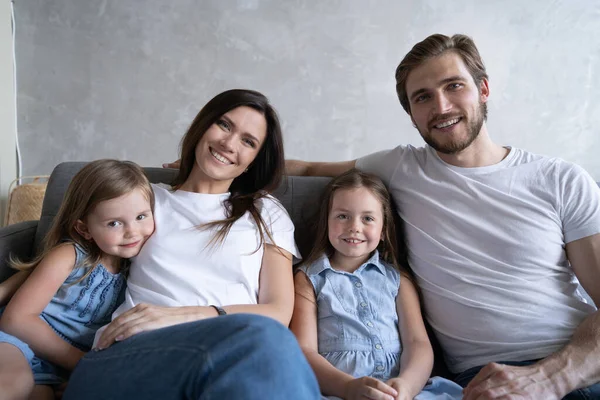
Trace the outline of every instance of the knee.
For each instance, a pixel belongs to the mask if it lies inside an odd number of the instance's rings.
[[[34,380],[30,369],[24,370],[16,368],[10,371],[3,371],[0,375],[0,388],[3,388],[0,392],[0,400],[7,400],[28,399],[34,387]]]
[[[300,355],[301,351],[295,337],[290,330],[279,322],[271,318],[257,315],[240,315],[241,318],[240,322],[244,325],[243,333],[246,338],[253,343],[253,345],[257,351],[263,351],[271,353],[270,358],[279,354],[284,354],[290,356]]]

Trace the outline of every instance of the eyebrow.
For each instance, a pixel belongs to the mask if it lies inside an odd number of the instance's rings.
[[[457,81],[465,82],[467,80],[463,77],[458,75],[454,76],[452,76],[444,79],[439,82],[437,86],[441,86],[452,82]],[[415,91],[410,95],[410,99],[414,99],[417,96],[428,91],[428,89],[422,88]]]
[[[223,115],[221,118],[227,121],[231,126],[235,128],[236,126],[236,125],[227,115]],[[258,143],[260,143],[260,141],[257,137],[252,134],[248,132],[243,132],[243,134],[244,134],[250,137],[250,138]]]
[[[113,218],[107,218],[100,221],[102,222],[107,222],[122,219],[119,217],[111,217]],[[149,207],[148,209],[146,209],[137,213],[136,216],[138,215],[152,213],[152,211]]]
[[[339,212],[350,212],[350,210],[343,208],[335,208],[330,211],[334,212],[332,211]],[[367,210],[363,210],[365,211],[361,211],[360,214],[375,214],[376,212],[377,211]]]

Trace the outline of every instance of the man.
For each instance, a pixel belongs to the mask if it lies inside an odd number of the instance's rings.
[[[487,103],[490,93],[487,73],[473,40],[463,35],[446,36],[437,34],[431,36],[414,46],[396,69],[397,92],[402,105],[428,146],[420,148],[401,146],[347,162],[331,163],[312,163],[290,160],[286,164],[289,175],[334,176],[354,167],[379,175],[388,186],[406,224],[410,263],[422,291],[426,316],[444,350],[447,363],[459,384],[466,385],[464,399],[584,399],[600,397],[600,313],[579,295],[576,277],[596,304],[600,303],[600,191],[589,175],[580,167],[563,161],[496,144],[489,137],[486,125]]]

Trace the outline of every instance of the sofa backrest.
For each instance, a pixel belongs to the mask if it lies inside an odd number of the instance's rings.
[[[273,195],[279,199],[288,212],[296,227],[295,234],[297,243],[303,255],[306,256],[309,244],[311,220],[318,209],[321,193],[330,178],[316,177],[287,177]],[[34,245],[37,253],[41,250],[41,243],[58,211],[68,186],[73,177],[86,163],[82,162],[65,162],[56,166],[50,177],[43,204],[41,217],[36,234]],[[154,183],[169,183],[175,178],[176,170],[159,168],[144,168],[149,180]]]

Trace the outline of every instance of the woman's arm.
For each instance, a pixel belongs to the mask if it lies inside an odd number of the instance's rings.
[[[317,325],[317,306],[313,287],[308,278],[303,272],[298,272],[294,277],[295,295],[294,311],[290,327],[298,341],[318,380],[322,393],[326,395],[332,395],[346,399],[361,398],[363,394],[368,395],[370,399],[387,399],[396,394],[392,388],[377,379],[366,377],[356,379],[352,376],[341,371],[336,368],[322,356],[318,352]]]
[[[401,366],[399,376],[387,382],[399,392],[398,399],[412,399],[422,390],[430,376],[433,366],[433,352],[422,317],[417,290],[414,285],[408,278],[403,276],[401,282],[396,304],[399,321],[399,328],[402,345]]]
[[[11,276],[0,284],[0,306],[8,303],[12,297],[27,278],[31,271],[19,271]]]
[[[51,327],[39,317],[41,313],[73,270],[76,259],[74,246],[70,244],[64,244],[50,251],[31,273],[29,277],[16,292],[6,308],[0,320],[0,329],[26,342],[32,349],[37,356],[68,369],[72,370],[84,353],[71,345],[57,335]]]
[[[258,304],[240,305],[231,305],[223,307],[228,314],[245,313],[257,314],[267,316],[277,320],[287,327],[292,316],[294,298],[293,290],[292,257],[291,253],[273,245],[266,244],[261,267],[259,282]],[[98,349],[106,348],[116,341],[120,341],[141,332],[217,316],[217,312],[213,307],[203,306],[165,307],[143,304],[138,305],[119,316],[107,326],[98,342]]]

